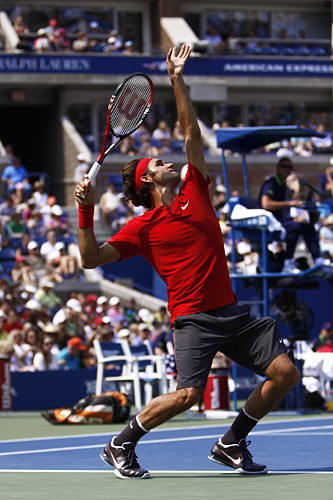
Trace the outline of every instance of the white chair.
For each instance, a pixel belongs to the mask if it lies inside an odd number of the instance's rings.
[[[167,394],[167,383],[165,361],[164,356],[156,355],[152,353],[150,342],[146,340],[143,344],[136,346],[130,346],[125,340],[124,345],[124,352],[127,356],[128,362],[137,375],[139,380],[143,383],[145,396],[145,406],[153,399],[153,388],[157,381],[159,389],[159,394]],[[137,363],[134,362],[135,359]]]
[[[129,382],[133,383],[134,402],[137,412],[140,413],[142,408],[140,387],[139,368],[138,361],[126,351],[126,346],[127,342],[123,341],[120,343],[113,342],[105,343],[100,343],[98,339],[94,339],[93,343],[97,360],[96,391],[96,395],[100,395],[103,391],[103,381],[124,383]],[[120,375],[112,375],[104,376],[105,365],[113,364],[121,367],[121,371]]]

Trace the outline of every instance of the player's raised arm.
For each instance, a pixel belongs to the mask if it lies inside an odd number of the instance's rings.
[[[74,192],[75,199],[78,203],[79,219],[78,240],[82,266],[86,269],[91,269],[120,259],[121,257],[120,253],[112,246],[108,243],[105,243],[100,247],[97,242],[93,228],[94,200],[94,193],[90,180],[86,174],[83,179],[79,182]]]
[[[177,50],[175,47],[169,50],[166,59],[167,68],[174,91],[175,95],[179,120],[185,139],[185,147],[188,161],[197,167],[205,178],[207,177],[206,165],[202,146],[200,129],[197,120],[189,94],[182,75],[186,62],[190,56],[191,50],[189,46],[183,45],[177,56]]]

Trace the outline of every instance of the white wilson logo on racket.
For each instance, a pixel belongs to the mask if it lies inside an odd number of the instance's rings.
[[[135,92],[130,89],[127,89],[121,98],[117,108],[119,113],[125,116],[128,120],[132,120],[136,116],[137,116],[142,108],[146,106],[146,102],[145,99],[139,97]]]

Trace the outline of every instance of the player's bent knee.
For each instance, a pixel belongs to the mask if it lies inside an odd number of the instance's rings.
[[[203,395],[204,391],[204,389],[191,387],[190,388],[182,389],[185,391],[186,397],[184,401],[184,405],[188,408],[189,408],[198,402]]]

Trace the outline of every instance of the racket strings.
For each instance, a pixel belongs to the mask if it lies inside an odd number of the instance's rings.
[[[113,134],[119,137],[128,135],[138,127],[148,112],[150,104],[152,100],[152,87],[150,81],[143,76],[139,75],[135,75],[126,81],[120,92],[115,98],[110,115],[110,126]]]

